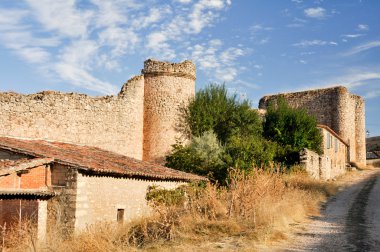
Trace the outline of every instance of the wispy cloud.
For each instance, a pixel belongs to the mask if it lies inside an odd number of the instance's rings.
[[[205,71],[213,78],[218,81],[227,82],[231,82],[235,80],[240,70],[236,62],[239,57],[243,56],[248,53],[248,52],[240,48],[230,47],[224,50],[222,48],[223,44],[221,40],[215,39],[210,41],[206,44],[198,44],[192,47],[189,47],[188,50],[190,54],[190,58],[194,60],[200,69]]]
[[[348,56],[354,55],[371,49],[373,48],[380,47],[380,40],[376,41],[373,41],[367,42],[363,44],[361,44],[350,49],[350,50],[343,54],[343,55]]]
[[[380,91],[376,86],[368,84],[372,81],[376,80],[380,80],[380,71],[377,69],[351,69],[347,73],[340,76],[330,78],[326,80],[321,80],[313,85],[309,86],[304,86],[298,89],[297,91],[303,90],[323,88],[331,87],[336,86],[344,86],[350,89],[362,90],[371,89],[371,91],[366,93],[363,98],[374,98],[380,96]]]
[[[105,94],[111,94],[117,92],[117,87],[97,77],[97,70],[121,71],[120,62],[130,55],[150,56],[164,60],[178,59],[177,51],[186,50],[183,45],[192,46],[198,45],[200,42],[189,42],[196,36],[219,20],[220,13],[228,8],[232,0],[173,0],[173,4],[163,4],[152,1],[148,3],[135,0],[89,0],[86,4],[73,0],[25,0],[25,5],[19,5],[18,9],[0,8],[0,44],[10,49],[21,58],[26,61],[56,77],[55,79],[86,89]],[[225,80],[232,80],[239,70],[233,63],[243,54],[243,50],[238,47],[225,48],[221,46],[215,54],[218,66],[213,68],[217,72],[221,72],[220,67],[225,66],[229,69],[219,75]]]
[[[357,26],[357,30],[362,31],[368,31],[369,30],[369,26],[366,24],[360,24]]]
[[[307,17],[312,18],[322,19],[323,18],[326,16],[326,10],[324,8],[320,7],[317,7],[313,8],[308,8],[304,10],[304,13]]]
[[[341,37],[348,38],[358,38],[364,36],[364,34],[344,34],[342,35],[341,36]]]
[[[334,45],[338,45],[338,43],[334,41],[330,41],[316,40],[302,40],[301,42],[295,43],[294,42],[293,46],[298,47],[307,48],[305,47],[317,46]]]
[[[292,28],[297,28],[305,26],[305,24],[308,22],[304,19],[303,19],[295,17],[295,19],[294,17],[292,23],[286,25],[287,27]]]

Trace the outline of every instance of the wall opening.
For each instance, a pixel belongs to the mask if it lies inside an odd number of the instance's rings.
[[[123,223],[124,219],[124,209],[117,209],[117,222],[119,223]]]

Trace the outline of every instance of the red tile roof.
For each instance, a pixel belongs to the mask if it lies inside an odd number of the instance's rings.
[[[3,149],[14,152],[42,158],[53,158],[55,162],[77,168],[77,169],[94,173],[104,173],[117,176],[141,177],[154,179],[191,181],[192,180],[207,180],[207,178],[187,173],[168,168],[161,165],[139,160],[94,147],[84,146],[58,142],[52,142],[41,140],[28,140],[4,137],[0,137],[0,149]]]
[[[344,144],[348,147],[349,147],[349,144],[339,136],[336,132],[326,125],[318,124],[317,127],[320,128],[326,129],[328,131],[338,139]]]
[[[56,195],[55,192],[47,189],[46,190],[40,189],[1,189],[0,191],[0,195],[1,199],[47,199],[52,197]]]
[[[9,160],[3,160],[3,162],[0,161],[0,176],[2,176],[21,171],[21,170],[30,169],[35,167],[53,162],[53,158],[35,158],[31,159],[27,159]],[[3,166],[1,166],[1,163],[3,163]]]

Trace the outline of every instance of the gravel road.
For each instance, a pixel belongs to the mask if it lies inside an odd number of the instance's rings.
[[[380,251],[380,169],[362,171],[358,173],[348,187],[341,191],[329,200],[323,208],[319,217],[314,217],[312,221],[305,227],[303,231],[298,232],[291,240],[292,245],[281,251]]]

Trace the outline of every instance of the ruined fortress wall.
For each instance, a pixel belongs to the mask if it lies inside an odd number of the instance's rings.
[[[340,135],[350,146],[350,161],[365,164],[365,127],[364,122],[365,118],[364,105],[363,99],[358,96],[350,94],[346,87],[335,87],[331,88],[312,90],[307,91],[266,96],[262,98],[259,103],[259,109],[266,109],[271,101],[274,101],[280,97],[283,97],[288,102],[290,106],[298,108],[305,108],[309,114],[314,115],[317,119],[318,123],[323,124],[328,126]]]
[[[145,82],[144,105],[144,150],[143,159],[160,163],[163,163],[163,158],[171,149],[171,145],[175,144],[177,138],[183,137],[178,130],[177,122],[178,124],[180,113],[179,108],[189,102],[189,100],[194,98],[195,92],[195,80],[196,76],[195,69],[195,65],[189,61],[185,61],[181,63],[175,64],[150,60],[145,61],[143,70]]]
[[[144,81],[143,76],[137,76],[129,81],[123,88],[118,96],[92,97],[83,94],[52,92],[45,92],[27,95],[12,93],[0,93],[0,135],[6,136],[60,141],[95,146],[139,159],[142,159],[143,97]]]

